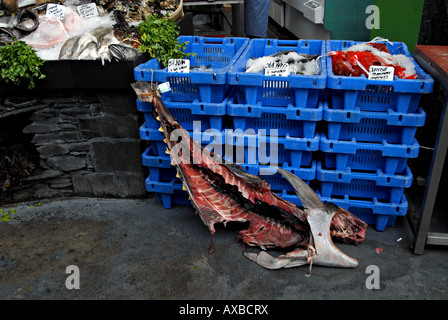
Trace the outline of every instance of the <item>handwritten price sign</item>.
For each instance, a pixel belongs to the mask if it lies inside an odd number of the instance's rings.
[[[268,76],[289,76],[289,66],[287,63],[277,62],[269,62],[265,64],[265,75]]]
[[[46,12],[46,16],[50,17],[52,16],[56,16],[60,19],[64,19],[65,11],[65,6],[56,4],[48,4],[47,7]]]
[[[189,73],[190,69],[190,60],[186,59],[169,59],[168,62],[168,72],[185,73]]]

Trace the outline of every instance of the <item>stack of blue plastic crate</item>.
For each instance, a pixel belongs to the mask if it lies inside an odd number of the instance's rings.
[[[136,81],[145,81],[159,83],[169,82],[171,90],[162,96],[164,103],[174,116],[195,140],[201,141],[203,145],[208,145],[210,141],[225,144],[225,136],[221,131],[225,128],[224,120],[227,102],[229,98],[230,88],[227,82],[227,71],[236,60],[249,42],[248,38],[215,38],[192,36],[182,36],[178,38],[179,43],[188,42],[184,51],[193,54],[190,58],[190,67],[194,69],[187,73],[177,73],[169,72],[161,66],[157,59],[152,59],[134,68],[134,77]],[[176,176],[176,171],[171,165],[170,157],[165,153],[166,147],[163,134],[159,130],[160,124],[152,116],[152,104],[137,100],[137,109],[143,113],[146,122],[140,127],[140,138],[150,142],[150,146],[142,155],[142,162],[148,169],[149,175],[145,182],[147,191],[155,192],[158,199],[167,209],[176,204],[190,204],[187,195],[182,189],[182,183]],[[205,132],[209,129],[214,129],[221,134],[211,132]],[[194,128],[194,121],[198,121],[200,127]]]
[[[228,161],[239,164],[249,173],[260,176],[271,185],[271,189],[285,199],[300,206],[300,201],[289,182],[276,171],[275,166],[292,172],[310,185],[324,202],[333,202],[381,230],[394,225],[396,217],[407,213],[408,205],[404,192],[412,184],[412,174],[408,165],[408,159],[418,157],[419,145],[415,137],[417,129],[425,123],[425,112],[419,105],[421,94],[432,92],[433,80],[415,63],[417,80],[395,78],[391,81],[369,80],[365,77],[349,77],[333,75],[329,52],[343,50],[359,42],[349,41],[295,40],[191,37],[179,37],[179,42],[190,41],[185,52],[196,53],[191,59],[191,65],[211,68],[207,71],[194,70],[189,73],[169,73],[154,59],[136,67],[134,71],[135,81],[170,82],[171,91],[163,97],[165,104],[194,139],[207,146],[212,139],[222,146],[212,150]],[[176,204],[191,204],[171,164],[158,122],[152,117],[152,105],[137,100],[137,108],[144,114],[145,122],[140,129],[141,139],[150,141],[152,145],[142,154],[142,161],[149,171],[149,177],[145,180],[147,190],[155,193],[166,209]],[[267,56],[282,51],[322,55],[317,61],[320,68],[319,75],[266,76],[262,73],[245,73],[247,59]],[[411,57],[404,43],[394,42],[386,44],[392,54],[403,54]],[[195,131],[193,121],[200,121],[201,127]],[[215,134],[207,129],[216,129]]]
[[[251,173],[259,175],[271,184],[271,189],[283,196],[295,193],[288,181],[277,172],[274,167],[279,167],[292,172],[308,183],[315,179],[316,165],[312,154],[319,149],[319,135],[316,129],[318,121],[322,120],[323,108],[322,94],[326,84],[326,62],[324,58],[316,60],[320,67],[319,74],[313,75],[266,76],[262,73],[246,73],[246,64],[249,59],[264,57],[283,51],[295,51],[300,54],[322,55],[325,49],[325,41],[317,40],[289,40],[267,39],[252,39],[237,61],[228,71],[228,82],[235,87],[234,95],[228,100],[227,113],[233,120],[233,131],[227,135],[227,142],[235,145],[235,155],[228,160],[242,165]],[[295,203],[300,204],[297,196]]]
[[[407,164],[409,158],[418,157],[419,145],[415,137],[416,129],[425,124],[425,112],[419,106],[421,94],[432,92],[433,80],[415,63],[417,80],[401,79],[397,77],[392,81],[368,80],[365,76],[357,77],[338,76],[333,74],[332,69],[331,57],[327,57],[328,76],[327,81],[327,98],[325,103],[323,116],[326,128],[321,134],[320,149],[324,154],[322,161],[318,161],[316,177],[320,184],[320,193],[322,200],[334,203],[358,216],[381,231],[394,224],[397,216],[406,215],[408,204],[403,189],[410,187],[412,182],[412,174]],[[331,40],[327,42],[327,52],[346,49],[359,42]],[[386,43],[391,54],[404,54],[411,58],[405,44],[400,42]]]

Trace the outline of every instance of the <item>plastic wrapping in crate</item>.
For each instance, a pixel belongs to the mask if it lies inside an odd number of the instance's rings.
[[[153,181],[149,176],[145,181],[145,187],[148,192],[155,192],[158,202],[162,203],[165,209],[171,209],[173,205],[191,205],[191,202],[188,198],[188,193],[182,190],[183,185],[180,181],[174,180],[167,182]]]
[[[192,131],[195,129],[195,125],[194,121],[200,121],[196,130],[203,131],[211,128],[219,130],[222,130],[224,126],[224,117],[226,113],[226,107],[229,97],[226,97],[222,102],[216,103],[209,103],[201,102],[197,99],[190,103],[172,101],[171,97],[167,97],[163,101],[174,117],[182,126],[186,130]],[[137,110],[144,113],[145,123],[148,128],[160,128],[160,123],[152,116],[153,107],[151,103],[141,101],[137,100]]]
[[[186,101],[190,102],[198,99],[202,102],[222,102],[226,94],[230,87],[227,82],[227,72],[243,51],[249,42],[248,38],[229,37],[225,38],[217,38],[193,36],[181,36],[177,38],[179,43],[189,41],[184,52],[189,53],[194,53],[194,55],[189,57],[190,63],[190,68],[194,68],[188,73],[178,73],[168,72],[168,68],[163,68],[157,59],[152,59],[138,66],[134,70],[134,76],[135,80],[140,81],[169,82],[171,91],[163,96],[171,96],[173,101]]]
[[[240,56],[228,72],[228,83],[239,87],[238,103],[255,104],[260,101],[262,105],[273,106],[286,106],[290,104],[300,108],[310,107],[313,108],[317,106],[319,97],[326,85],[327,72],[325,59],[320,59],[316,60],[320,67],[319,74],[315,75],[290,75],[286,77],[276,76],[265,76],[263,72],[257,73],[246,73],[246,63],[251,58],[258,58],[284,51],[295,51],[300,54],[322,55],[325,50],[325,41],[319,40],[290,40],[268,39],[252,39]]]
[[[384,231],[386,227],[392,227],[395,223],[397,216],[402,216],[406,215],[408,207],[408,202],[405,195],[403,195],[399,202],[382,202],[375,198],[372,201],[353,199],[347,196],[341,199],[320,197],[324,204],[328,202],[333,203],[355,215],[370,225],[374,225],[377,231]]]
[[[432,92],[434,80],[417,64],[410,54],[406,44],[402,42],[387,42],[386,45],[392,55],[397,54],[402,54],[410,58],[414,62],[417,79],[402,79],[395,76],[393,81],[375,80],[370,80],[363,74],[359,77],[335,75],[333,72],[332,59],[329,55],[326,59],[328,71],[327,86],[330,92],[331,100],[331,106],[336,109],[353,109],[357,107],[364,111],[386,111],[388,108],[398,112],[404,112],[413,113],[418,109],[421,94]],[[326,53],[333,51],[342,51],[354,45],[363,42],[359,41],[335,40],[328,40],[326,48]]]
[[[426,114],[420,106],[416,113],[399,113],[390,109],[385,112],[377,112],[361,111],[357,106],[354,110],[336,109],[329,108],[328,105],[324,105],[323,118],[327,123],[327,135],[329,140],[350,140],[354,137],[357,141],[370,142],[380,142],[384,141],[394,144],[412,144],[414,140],[417,129],[425,124]]]
[[[312,138],[295,138],[288,135],[286,137],[266,136],[259,134],[255,135],[245,134],[236,130],[227,130],[226,144],[234,147],[235,151],[231,154],[225,153],[226,160],[237,163],[256,164],[268,164],[272,166],[279,164],[282,165],[289,165],[297,167],[306,167],[311,165],[313,152],[319,150],[319,133]]]
[[[326,168],[340,170],[345,170],[350,167],[352,170],[373,171],[380,170],[387,174],[398,174],[404,172],[409,158],[417,158],[419,151],[419,145],[415,138],[413,144],[405,145],[390,144],[385,142],[379,143],[369,143],[357,142],[355,138],[350,141],[331,140],[327,139],[325,134],[321,132],[320,141],[320,150],[324,152],[324,164]]]
[[[352,172],[350,168],[343,170],[332,170],[324,169],[320,160],[317,165],[316,177],[320,182],[320,189],[322,197],[339,197],[344,196],[364,198],[376,198],[381,201],[394,202],[399,202],[403,195],[404,189],[410,187],[412,183],[412,174],[408,166],[406,167],[405,172],[401,174],[392,175],[383,173],[379,169],[376,173]]]
[[[289,134],[291,137],[308,138],[313,138],[315,135],[317,121],[322,120],[323,108],[323,102],[321,102],[314,108],[298,108],[291,105],[283,108],[268,106],[264,106],[259,102],[256,104],[241,104],[237,103],[236,94],[229,99],[227,106],[227,114],[232,116],[234,129],[240,129],[244,131],[251,128],[256,133],[262,133],[272,135],[285,136]]]

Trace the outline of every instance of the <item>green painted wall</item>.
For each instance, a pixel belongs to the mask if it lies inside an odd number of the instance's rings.
[[[380,8],[380,29],[371,29],[371,38],[379,36],[389,39],[391,41],[396,41],[405,42],[409,50],[412,54],[417,43],[419,33],[422,14],[423,10],[424,0],[375,0],[375,4]]]
[[[325,5],[325,10],[324,27],[331,32],[331,39],[342,40],[348,40],[367,41],[372,39],[377,36],[383,37],[393,41],[405,42],[412,53],[417,42],[419,33],[422,14],[423,10],[424,0],[326,0]],[[375,29],[369,30],[366,26],[366,19],[371,15],[366,13],[366,8],[373,4],[379,7],[380,13],[380,29]]]

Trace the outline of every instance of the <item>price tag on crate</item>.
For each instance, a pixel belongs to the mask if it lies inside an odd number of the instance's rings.
[[[380,66],[370,66],[368,75],[368,79],[371,80],[378,80],[393,81],[394,79],[394,67]]]
[[[280,62],[269,62],[265,64],[265,75],[268,76],[289,76],[289,64]]]
[[[64,19],[65,11],[65,7],[64,5],[52,4],[48,4],[46,10],[46,16],[50,17],[52,16],[56,16],[60,19]]]
[[[189,73],[190,71],[190,60],[186,59],[169,59],[168,62],[168,72],[185,73]]]

